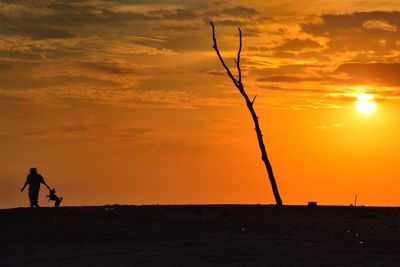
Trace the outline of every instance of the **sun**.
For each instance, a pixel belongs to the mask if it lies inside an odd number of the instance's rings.
[[[357,95],[358,100],[357,101],[355,104],[355,106],[359,112],[363,113],[364,114],[369,114],[373,112],[376,108],[376,102],[372,100],[374,100],[374,96],[369,94],[361,94]]]

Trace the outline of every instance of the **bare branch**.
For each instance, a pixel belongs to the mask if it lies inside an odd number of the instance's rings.
[[[218,48],[217,43],[215,32],[215,28],[213,22],[210,22],[211,26],[212,26],[213,42],[213,47],[215,50],[219,59],[226,71],[228,75],[231,79],[235,85],[235,86],[239,87],[239,85],[238,81],[233,75],[228,67],[224,61],[224,60],[221,55]]]
[[[237,55],[237,60],[235,61],[237,66],[238,72],[238,81],[240,85],[242,77],[241,71],[240,64],[240,56],[242,48],[242,33],[240,28],[238,26],[239,36],[239,47]]]
[[[251,102],[251,103],[253,106],[256,99],[257,95],[256,94]]]

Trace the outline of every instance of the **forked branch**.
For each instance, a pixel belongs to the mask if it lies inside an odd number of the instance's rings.
[[[274,175],[272,167],[268,158],[262,134],[257,115],[254,109],[254,103],[256,95],[251,101],[245,90],[242,81],[242,74],[240,64],[240,59],[242,48],[242,33],[240,28],[238,28],[239,34],[239,47],[235,61],[238,73],[238,79],[232,73],[222,57],[218,48],[217,43],[214,24],[210,22],[212,29],[213,47],[220,61],[233,83],[239,91],[245,100],[247,106],[252,117],[254,124],[259,146],[261,153],[261,157],[265,165],[274,196],[275,197],[276,205],[282,205],[282,200],[281,200],[277,184]]]

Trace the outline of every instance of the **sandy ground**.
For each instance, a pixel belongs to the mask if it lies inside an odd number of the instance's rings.
[[[321,207],[285,206],[280,208],[272,206],[256,205],[167,206],[114,206],[97,207],[70,207],[31,209],[25,208],[0,210],[0,266],[152,266],[400,266],[400,208],[334,207]]]

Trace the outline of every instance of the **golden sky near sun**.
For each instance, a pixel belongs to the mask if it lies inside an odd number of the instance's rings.
[[[231,66],[238,44],[237,27],[241,27],[243,34],[242,68],[244,82],[250,96],[257,95],[256,107],[284,204],[303,204],[313,200],[323,204],[349,205],[357,194],[360,203],[367,205],[400,205],[397,154],[399,150],[400,16],[398,1],[358,0],[258,1],[254,0],[216,1],[140,0],[98,1],[0,1],[0,208],[27,205],[27,196],[18,192],[30,167],[36,166],[50,185],[64,196],[66,205],[97,205],[111,203],[141,204],[200,203],[273,203],[273,198],[260,157],[251,119],[240,96],[225,74],[212,48],[210,20],[215,22],[220,50]]]

